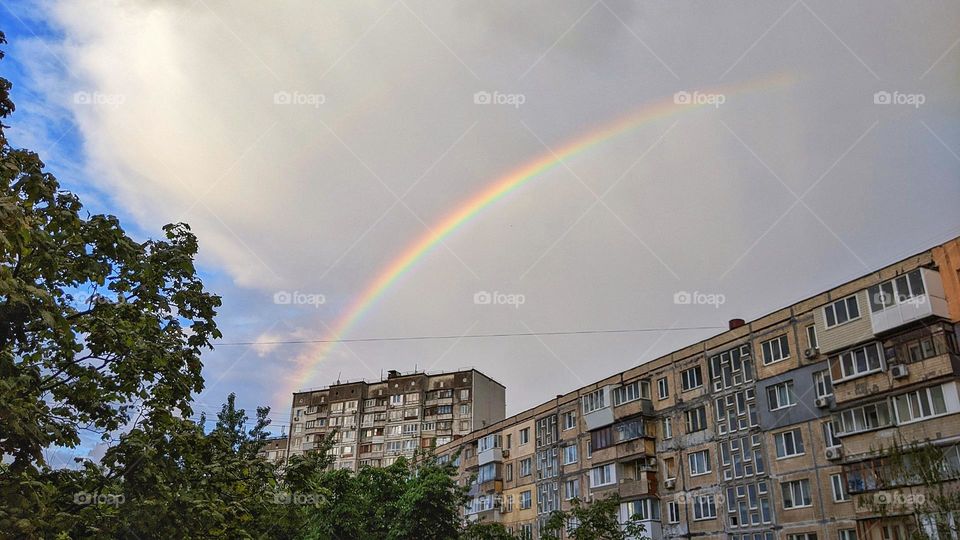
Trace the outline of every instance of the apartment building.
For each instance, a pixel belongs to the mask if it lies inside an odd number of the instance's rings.
[[[457,460],[463,484],[471,486],[466,518],[500,522],[529,538],[538,538],[539,527],[552,510],[569,508],[574,497],[587,502],[616,492],[621,498],[621,519],[639,515],[650,538],[728,538],[732,540],[903,540],[917,530],[934,531],[931,521],[908,506],[890,511],[866,504],[884,489],[923,489],[885,473],[884,456],[893,443],[919,442],[943,455],[942,478],[952,491],[960,474],[960,458],[954,445],[960,440],[960,351],[957,346],[960,317],[960,237],[750,322],[732,320],[728,331],[551,400],[437,448],[441,460]]]
[[[446,444],[457,438],[502,420],[505,416],[505,387],[475,369],[452,372],[432,374],[417,372],[402,374],[397,371],[389,371],[386,379],[375,382],[358,381],[335,384],[325,388],[294,393],[291,414],[288,456],[302,454],[315,448],[329,433],[335,433],[333,449],[334,467],[355,470],[362,466],[388,466],[400,456],[412,457],[416,450]]]
[[[280,436],[265,440],[263,445],[257,453],[258,457],[271,462],[279,464],[284,463],[286,458],[287,452],[288,440],[286,436]]]

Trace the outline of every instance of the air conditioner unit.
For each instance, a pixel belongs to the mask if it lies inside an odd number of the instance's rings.
[[[506,450],[502,450],[502,457],[505,458],[509,458],[510,455],[510,451],[505,449]]]
[[[665,482],[665,486],[667,489],[671,489],[675,488],[676,484],[676,479],[666,479]]]
[[[908,377],[908,369],[906,365],[902,364],[896,364],[892,365],[890,370],[892,375],[894,379],[900,379]]]
[[[827,460],[836,460],[842,457],[842,447],[830,447],[825,449],[825,456]]]
[[[829,407],[830,403],[830,402],[829,398],[825,397],[820,397],[815,400],[815,405],[819,408],[825,408]]]
[[[818,350],[813,348],[809,348],[804,350],[804,357],[809,360],[814,358],[818,355]]]

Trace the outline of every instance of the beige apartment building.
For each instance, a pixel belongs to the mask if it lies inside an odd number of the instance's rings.
[[[505,389],[502,385],[476,370],[471,369],[453,372],[432,374],[420,372],[402,374],[391,370],[383,381],[372,382],[360,381],[341,383],[319,389],[294,393],[290,421],[289,447],[286,456],[302,454],[317,447],[324,437],[334,432],[334,467],[355,470],[362,466],[388,466],[401,455],[411,458],[417,450],[446,444],[455,439],[503,420],[505,413]]]
[[[574,497],[586,501],[616,493],[622,498],[621,518],[639,514],[650,538],[691,538],[745,540],[904,540],[915,531],[935,532],[930,519],[905,506],[890,512],[865,504],[884,490],[908,491],[924,489],[885,473],[883,452],[894,443],[919,442],[944,454],[942,477],[951,490],[960,471],[960,456],[955,445],[960,439],[960,352],[957,345],[960,316],[960,237],[748,323],[732,320],[729,331],[555,398],[529,410],[477,430],[436,449],[441,460],[455,459],[471,497],[465,517],[500,522],[530,538],[537,538],[541,522],[552,510],[569,508]],[[940,538],[957,538],[955,531],[940,531]]]

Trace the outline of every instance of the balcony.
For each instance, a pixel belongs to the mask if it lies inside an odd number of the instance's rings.
[[[478,454],[478,464],[482,465],[493,462],[499,462],[503,460],[502,449],[497,447],[495,447],[486,450]]]
[[[582,415],[588,431],[590,431],[613,424],[614,422],[614,415],[613,408],[608,406],[604,408],[598,409]]]
[[[868,289],[868,300],[870,304],[871,322],[874,334],[881,334],[919,320],[933,316],[949,318],[949,312],[942,283],[938,272],[924,268],[920,268],[886,282],[877,285]]]

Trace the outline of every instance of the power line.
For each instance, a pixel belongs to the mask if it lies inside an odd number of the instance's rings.
[[[690,327],[683,327],[589,330],[567,331],[531,332],[473,334],[447,335],[399,336],[383,337],[335,339],[274,340],[264,341],[214,342],[214,346],[239,346],[295,344],[334,343],[408,341],[429,340],[474,339],[512,337],[555,336],[564,335],[589,335],[676,331],[725,329],[725,326],[692,326]]]

